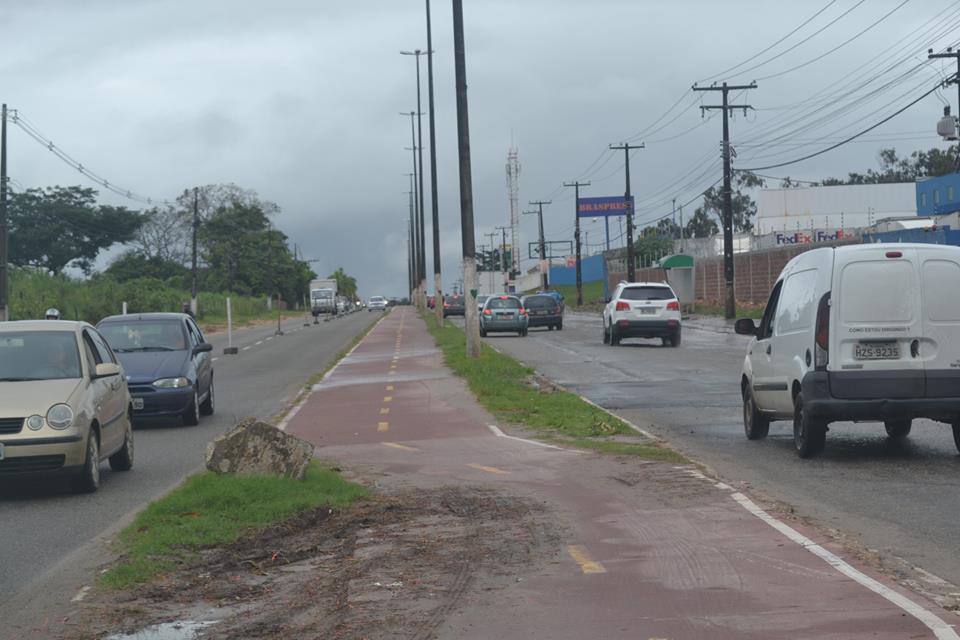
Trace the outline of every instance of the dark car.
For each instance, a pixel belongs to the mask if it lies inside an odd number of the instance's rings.
[[[148,313],[112,316],[104,319],[96,326],[106,339],[124,368],[133,405],[135,421],[147,418],[180,417],[185,425],[198,425],[201,415],[213,414],[215,397],[211,352],[213,346],[206,341],[201,330],[189,315],[177,313]]]
[[[545,326],[551,329],[563,330],[563,309],[560,302],[553,295],[535,294],[522,297],[523,306],[527,311],[529,327]]]
[[[465,316],[465,298],[462,296],[448,296],[444,298],[443,305],[443,317],[454,315]]]
[[[561,308],[561,312],[565,310],[565,305],[564,298],[562,294],[555,290],[541,290],[537,292],[537,295],[547,295],[553,297],[557,302]]]
[[[480,315],[480,337],[486,337],[488,333],[497,332],[515,332],[522,336],[526,336],[528,329],[528,316],[519,297],[509,295],[502,295],[498,296],[491,296],[485,303]]]

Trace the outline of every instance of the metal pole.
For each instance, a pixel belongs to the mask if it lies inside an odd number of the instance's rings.
[[[723,83],[724,90],[722,94],[723,114],[723,224],[724,258],[725,300],[725,318],[732,319],[736,316],[734,289],[734,270],[732,221],[731,166],[729,138],[728,97],[727,84]]]
[[[193,217],[192,232],[192,267],[191,290],[191,311],[195,318],[198,310],[197,299],[198,292],[197,273],[198,266],[197,263],[197,239],[199,222],[198,203],[198,188],[194,187]]]
[[[458,135],[458,146],[460,189],[462,249],[465,297],[465,317],[466,353],[468,357],[479,357],[481,349],[478,312],[476,301],[477,276],[476,272],[472,182],[466,72],[462,0],[452,0],[453,14],[454,46]]]
[[[417,107],[417,129],[419,168],[419,195],[421,223],[419,231],[419,243],[422,248],[420,268],[419,268],[421,297],[425,299],[426,293],[426,263],[424,187],[423,164],[422,117],[423,113],[421,107],[420,62],[421,50],[415,50],[416,59]]]
[[[432,57],[433,53],[430,8],[430,0],[426,0],[427,51],[428,73],[428,104],[431,172],[431,192],[433,251],[435,295],[435,311],[438,321],[442,321],[442,288],[438,202],[437,168],[434,105],[434,85]]]
[[[604,218],[605,232],[605,250],[608,251],[610,250],[610,235],[609,220],[609,216],[605,214]]]
[[[9,293],[8,218],[7,157],[7,105],[3,103],[0,115],[0,322],[8,321],[10,317],[9,308]]]

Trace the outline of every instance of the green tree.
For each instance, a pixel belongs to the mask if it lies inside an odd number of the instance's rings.
[[[951,145],[947,149],[933,148],[926,151],[918,150],[905,157],[898,157],[895,148],[882,148],[878,154],[879,170],[869,169],[862,173],[850,172],[845,179],[832,177],[823,179],[820,184],[826,186],[873,184],[913,182],[920,178],[942,176],[956,171],[957,163],[957,145]]]
[[[337,279],[338,289],[338,294],[346,297],[351,300],[357,300],[357,284],[355,278],[346,274],[342,267],[338,267],[338,269],[327,277]]]
[[[718,234],[720,229],[716,221],[709,215],[703,206],[696,208],[693,215],[685,226],[685,235],[689,238],[703,238],[712,236]]]
[[[54,274],[62,273],[67,266],[73,266],[89,274],[97,257],[101,251],[119,243],[126,243],[132,241],[145,219],[143,214],[120,207],[96,204],[97,192],[91,188],[54,186],[40,189],[29,189],[11,196],[8,207],[10,262],[15,265],[40,268]]]
[[[747,190],[763,187],[766,181],[751,172],[743,171],[736,171],[733,175],[731,201],[733,228],[735,233],[747,233],[753,230],[753,220],[757,211],[756,203],[747,192]],[[722,187],[712,187],[704,193],[704,203],[702,207],[706,213],[715,215],[718,220],[722,220],[723,210],[723,194]]]
[[[156,257],[149,257],[136,250],[129,250],[113,260],[103,274],[121,283],[140,278],[154,278],[166,281],[173,286],[184,288],[189,288],[190,280],[190,270],[181,263]]]

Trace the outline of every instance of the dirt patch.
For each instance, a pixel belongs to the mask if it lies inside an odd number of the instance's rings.
[[[468,592],[483,592],[512,585],[556,555],[558,532],[540,504],[491,490],[453,487],[370,498],[343,512],[322,508],[299,514],[279,525],[257,532],[229,546],[204,550],[196,561],[152,583],[129,592],[99,591],[80,604],[57,637],[65,639],[100,638],[110,634],[134,632],[157,624],[175,621],[213,622],[197,634],[196,638],[431,638],[448,613],[457,608]]]

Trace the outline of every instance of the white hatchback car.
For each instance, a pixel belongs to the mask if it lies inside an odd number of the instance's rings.
[[[663,345],[677,347],[681,342],[681,312],[678,298],[670,286],[662,282],[620,282],[603,311],[603,343],[617,346],[623,338],[661,338]]]
[[[942,245],[897,243],[856,245],[816,249],[800,254],[787,263],[774,286],[759,326],[750,319],[737,320],[736,333],[753,336],[746,353],[741,380],[745,433],[749,439],[765,438],[772,420],[792,420],[795,446],[800,457],[812,457],[823,449],[829,423],[843,421],[882,421],[890,439],[906,438],[914,418],[928,418],[952,425],[955,443],[960,450],[960,248]]]

